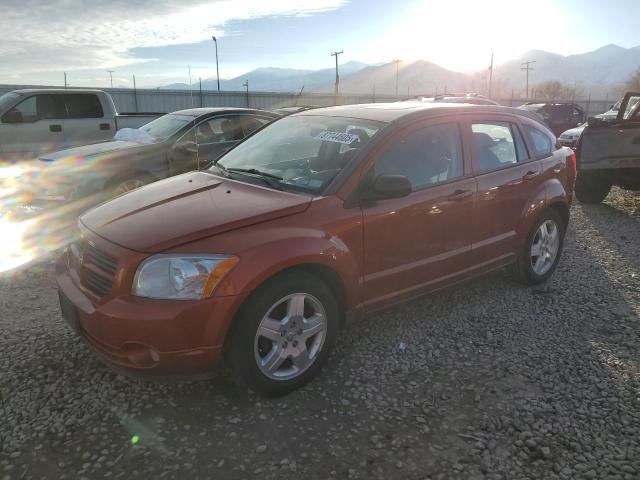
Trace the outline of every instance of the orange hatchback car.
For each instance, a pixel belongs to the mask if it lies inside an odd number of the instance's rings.
[[[106,364],[125,372],[152,375],[197,375],[210,373],[223,357],[237,378],[259,392],[278,395],[300,386],[315,376],[327,359],[343,321],[351,315],[378,309],[509,264],[524,283],[537,284],[550,278],[560,259],[575,176],[575,158],[571,149],[557,146],[554,134],[527,111],[503,107],[403,102],[323,108],[294,114],[263,127],[206,169],[156,182],[97,207],[80,217],[81,239],[66,250],[57,263],[56,274],[63,317]]]

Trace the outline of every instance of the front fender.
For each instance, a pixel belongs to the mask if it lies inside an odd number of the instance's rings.
[[[340,279],[344,288],[348,305],[355,306],[358,302],[359,269],[356,256],[339,237],[313,229],[288,228],[273,232],[261,232],[261,236],[269,240],[248,250],[242,252],[240,261],[214,292],[215,296],[238,295],[242,300],[265,281],[282,271],[302,265],[320,265],[333,271]]]

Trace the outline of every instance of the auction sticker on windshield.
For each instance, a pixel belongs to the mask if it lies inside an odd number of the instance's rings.
[[[358,135],[340,132],[322,131],[315,138],[320,140],[325,141],[333,142],[343,144],[350,144],[359,139]]]

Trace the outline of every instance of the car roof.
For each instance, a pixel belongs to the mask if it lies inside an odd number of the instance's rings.
[[[526,117],[540,122],[539,117],[525,110],[509,107],[489,105],[476,105],[461,103],[446,103],[442,102],[428,103],[416,101],[407,101],[405,102],[362,104],[327,107],[295,113],[291,116],[323,116],[346,117],[389,123],[406,117],[421,116],[434,116],[451,113],[508,113]]]
[[[96,89],[74,88],[76,89],[68,88],[30,88],[28,89],[22,89],[14,90],[8,93],[30,94],[31,93],[69,93],[73,94],[82,93],[96,94],[105,92],[102,90]]]
[[[203,108],[197,108],[185,109],[172,112],[172,114],[176,114],[195,117],[198,117],[209,114],[224,113],[254,113],[265,114],[272,117],[277,118],[279,115],[264,110],[235,107],[213,107],[209,108],[205,107]]]

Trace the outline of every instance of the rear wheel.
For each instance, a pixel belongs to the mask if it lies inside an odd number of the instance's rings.
[[[575,187],[575,192],[576,196],[581,203],[594,204],[601,203],[607,196],[612,186],[609,180],[603,176],[596,173],[590,173],[580,172],[577,177]]]
[[[513,268],[516,279],[525,284],[534,285],[546,281],[554,272],[560,259],[565,233],[565,226],[559,214],[554,209],[548,209],[542,214],[529,233]]]
[[[303,272],[292,272],[276,277],[261,287],[249,298],[236,317],[227,350],[230,365],[236,379],[258,392],[269,395],[280,395],[300,387],[315,377],[327,359],[337,336],[339,312],[336,301],[330,289],[321,281],[314,276]]]

